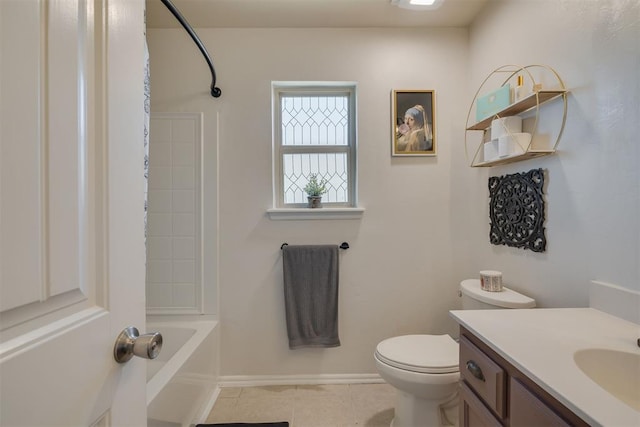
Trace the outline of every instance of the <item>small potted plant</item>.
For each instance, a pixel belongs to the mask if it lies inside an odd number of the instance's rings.
[[[313,208],[318,208],[322,207],[321,201],[322,195],[326,193],[327,191],[326,187],[327,181],[323,178],[318,182],[317,174],[311,173],[307,184],[303,190],[307,193],[308,197],[308,207]]]

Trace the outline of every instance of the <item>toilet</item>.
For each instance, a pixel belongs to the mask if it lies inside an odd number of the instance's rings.
[[[391,427],[421,427],[457,425],[458,383],[459,379],[458,344],[450,335],[404,335],[383,340],[377,345],[374,355],[376,367],[380,376],[396,390],[395,416],[391,423]],[[535,300],[505,287],[500,292],[489,292],[481,289],[479,279],[468,279],[461,282],[459,294],[462,298],[462,309],[523,309],[535,307]]]

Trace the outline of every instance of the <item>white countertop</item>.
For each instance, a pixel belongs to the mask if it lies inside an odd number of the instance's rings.
[[[528,376],[546,391],[591,425],[613,427],[640,426],[640,413],[617,399],[599,386],[580,370],[573,358],[574,352],[581,349],[602,348],[640,354],[640,349],[636,343],[640,335],[640,325],[627,321],[592,308],[561,308],[555,309],[473,310],[460,310],[450,311],[451,316],[463,326],[485,341],[487,345]]]

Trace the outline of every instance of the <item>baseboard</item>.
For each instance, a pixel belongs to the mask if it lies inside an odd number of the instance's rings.
[[[219,376],[218,381],[218,387],[239,387],[262,386],[287,385],[308,385],[331,384],[352,384],[375,383],[385,383],[378,374],[321,374],[311,375],[270,375],[248,376]]]

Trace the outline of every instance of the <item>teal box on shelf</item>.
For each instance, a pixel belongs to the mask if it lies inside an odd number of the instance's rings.
[[[509,106],[511,102],[510,95],[510,85],[504,85],[498,89],[478,98],[476,108],[476,121],[481,121],[493,115]]]

